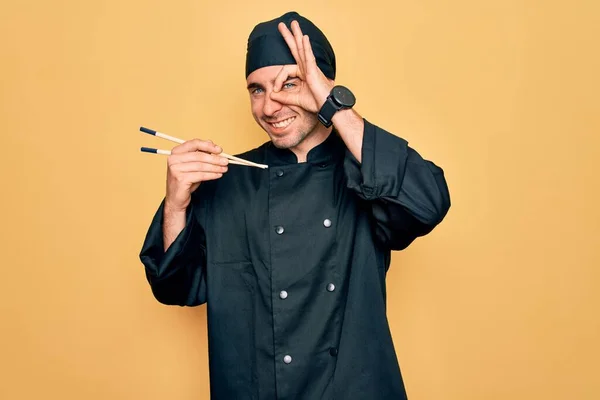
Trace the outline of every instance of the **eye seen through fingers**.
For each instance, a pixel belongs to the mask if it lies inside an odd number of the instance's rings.
[[[284,82],[281,89],[290,90],[295,89],[298,85],[296,81],[299,79],[295,78],[294,78],[285,82]],[[251,95],[256,96],[263,94],[265,90],[263,87],[257,86],[253,86],[249,88],[249,90]]]
[[[299,78],[292,78],[288,80],[282,85],[282,89],[293,89],[299,85],[297,83],[298,79]]]

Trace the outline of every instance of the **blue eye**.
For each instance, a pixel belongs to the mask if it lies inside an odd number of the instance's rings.
[[[260,88],[256,88],[252,90],[251,93],[254,94],[259,94],[262,89]]]
[[[294,83],[288,82],[290,83],[286,83],[282,86],[285,88],[292,88],[296,86]]]

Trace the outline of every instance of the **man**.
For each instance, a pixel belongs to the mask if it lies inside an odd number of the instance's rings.
[[[253,116],[271,140],[239,157],[269,166],[267,170],[227,164],[220,147],[207,140],[191,140],[174,148],[168,162],[166,195],[154,217],[140,255],[155,298],[165,304],[187,306],[207,304],[211,398],[220,400],[263,399],[406,399],[406,395],[386,316],[386,276],[392,250],[402,250],[418,237],[429,233],[445,216],[451,204],[442,169],[425,160],[402,139],[366,121],[353,109],[354,97],[347,87],[334,86],[336,66],[334,52],[323,33],[311,22],[294,12],[257,25],[249,36],[246,65],[247,84]]]

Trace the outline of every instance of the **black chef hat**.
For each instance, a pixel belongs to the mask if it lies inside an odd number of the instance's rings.
[[[329,42],[321,30],[309,20],[301,16],[296,12],[289,12],[275,19],[260,23],[254,27],[248,39],[246,61],[246,77],[255,70],[266,66],[292,64],[296,63],[289,48],[278,29],[278,24],[283,21],[291,31],[291,21],[296,20],[299,24],[303,34],[309,36],[313,52],[318,66],[327,78],[334,80],[336,71],[335,54]]]

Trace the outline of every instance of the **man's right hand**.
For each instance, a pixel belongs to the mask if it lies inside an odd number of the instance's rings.
[[[173,148],[167,162],[168,166],[167,173],[167,188],[165,202],[165,206],[169,211],[177,213],[184,212],[187,208],[191,200],[191,195],[199,186],[201,182],[218,179],[222,177],[227,170],[228,160],[218,155],[222,152],[221,148],[214,144],[210,140],[206,141],[198,139],[194,139],[185,142]]]

